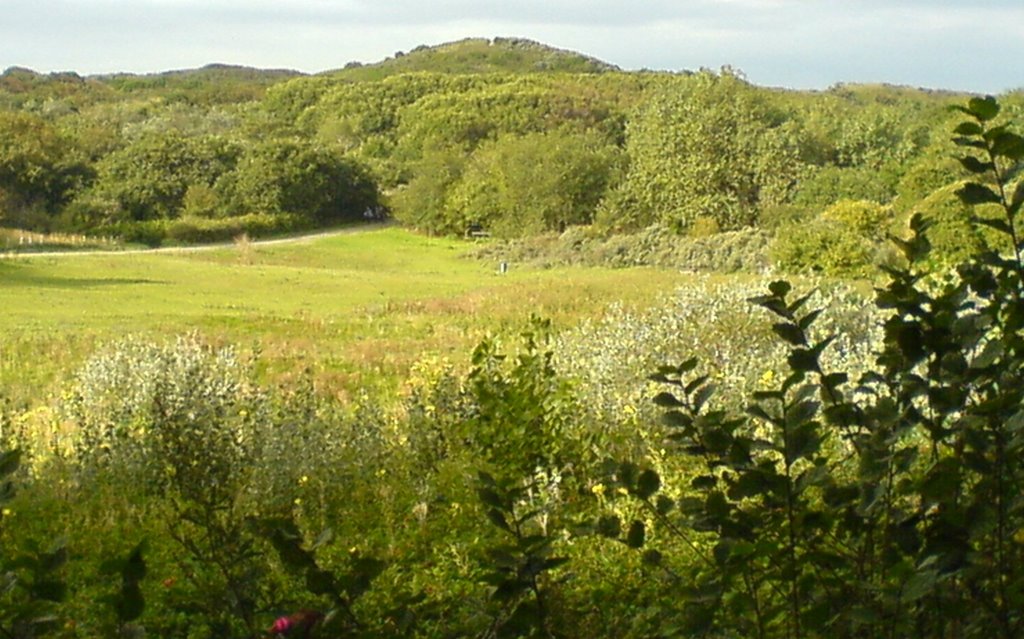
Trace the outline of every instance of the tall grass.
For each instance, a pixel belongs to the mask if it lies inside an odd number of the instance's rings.
[[[414,362],[427,354],[447,355],[459,361],[487,331],[516,330],[532,312],[552,318],[557,326],[566,327],[598,314],[613,301],[642,306],[687,278],[670,270],[619,270],[580,268],[533,270],[512,265],[511,272],[499,276],[496,264],[461,258],[468,245],[462,241],[428,238],[397,229],[380,230],[277,245],[248,244],[209,251],[110,255],[24,256],[0,262],[0,382],[6,394],[25,404],[58,390],[59,380],[99,344],[128,334],[159,336],[198,330],[209,338],[260,349],[268,378],[286,378],[310,368],[321,387],[343,396],[365,387],[395,387]]]

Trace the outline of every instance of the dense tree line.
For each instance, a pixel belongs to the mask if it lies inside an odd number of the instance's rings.
[[[905,234],[908,216],[916,210],[935,222],[938,234],[958,235],[951,187],[964,176],[945,137],[952,120],[947,107],[962,95],[886,86],[838,86],[817,93],[758,88],[731,69],[685,73],[622,72],[598,65],[574,67],[562,53],[557,71],[541,73],[544,48],[515,41],[469,41],[415,51],[380,65],[308,77],[216,67],[162,75],[83,78],[70,74],[38,75],[22,69],[7,70],[0,83],[0,214],[5,225],[42,230],[67,230],[159,238],[173,225],[211,232],[238,229],[240,220],[279,220],[275,228],[359,219],[366,209],[387,205],[399,221],[431,233],[458,234],[477,224],[498,236],[515,237],[590,223],[603,232],[635,231],[655,224],[686,234],[761,228],[781,238],[774,253],[785,268],[853,272],[881,259],[873,238],[840,224],[837,237],[809,237],[821,255],[786,244],[793,231],[831,235],[828,210],[835,205],[884,209],[876,221],[895,235]],[[827,262],[838,243],[865,257],[850,267]],[[1003,97],[1010,114],[1022,108],[1019,93]]]

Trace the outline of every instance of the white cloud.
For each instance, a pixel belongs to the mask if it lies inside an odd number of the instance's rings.
[[[623,0],[391,0],[47,0],[4,0],[3,20],[0,24],[0,68],[17,64],[45,71],[73,69],[81,72],[152,71],[201,65],[213,61],[314,71],[340,67],[350,60],[375,61],[400,50],[468,37],[520,36],[593,55],[625,68],[689,69],[730,64],[744,70],[754,82],[803,87],[824,87],[839,81],[883,81],[994,92],[1024,84],[1024,74],[1013,61],[1024,58],[1024,44],[1018,33],[1024,14],[1020,0],[981,0],[970,4],[948,0],[908,0],[895,3],[882,0]]]

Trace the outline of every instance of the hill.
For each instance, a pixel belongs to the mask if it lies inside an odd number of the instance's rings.
[[[343,69],[324,73],[329,76],[351,80],[375,80],[394,75],[421,71],[452,74],[565,72],[570,73],[600,73],[618,70],[616,66],[579,53],[557,48],[522,38],[469,38],[434,46],[421,45],[406,53],[398,52],[395,56],[373,64],[350,63]]]
[[[188,94],[202,103],[232,103],[260,98],[267,87],[279,82],[304,75],[298,71],[286,69],[263,69],[214,63],[195,69],[174,70],[153,74],[119,74],[96,76],[97,80],[121,92],[138,93],[150,92],[163,94],[174,93]]]

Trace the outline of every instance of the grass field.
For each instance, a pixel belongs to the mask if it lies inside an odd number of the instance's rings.
[[[515,330],[533,313],[551,318],[557,326],[569,326],[584,317],[598,315],[612,300],[644,306],[686,277],[669,270],[632,269],[626,270],[592,269],[519,270],[514,263],[509,273],[499,276],[496,265],[462,258],[469,245],[459,240],[425,238],[393,227],[277,245],[238,244],[234,247],[197,252],[17,257],[0,261],[0,383],[9,397],[22,404],[41,400],[98,345],[124,335],[163,336],[195,330],[213,339],[259,348],[270,376],[287,376],[308,366],[325,388],[343,394],[365,386],[394,384],[414,361],[429,353],[462,360],[485,332]]]

